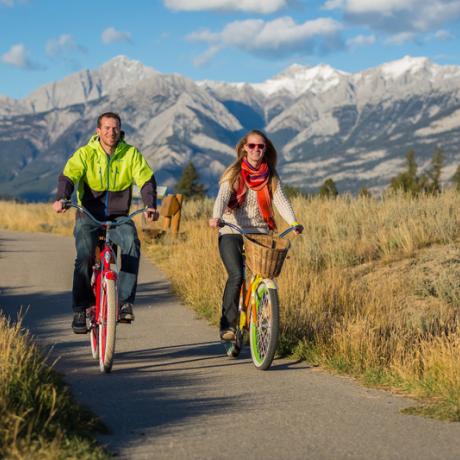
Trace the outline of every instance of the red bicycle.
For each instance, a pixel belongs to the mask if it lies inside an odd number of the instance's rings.
[[[146,208],[138,210],[125,217],[115,221],[99,221],[86,209],[67,200],[62,200],[65,209],[73,207],[84,213],[104,230],[100,237],[95,256],[91,281],[91,285],[95,298],[95,305],[86,309],[87,329],[90,334],[90,341],[92,354],[95,359],[99,359],[99,365],[101,372],[109,373],[112,368],[115,349],[116,325],[119,319],[119,315],[117,287],[119,267],[118,268],[116,249],[110,238],[110,229],[125,223],[138,214],[144,212]]]

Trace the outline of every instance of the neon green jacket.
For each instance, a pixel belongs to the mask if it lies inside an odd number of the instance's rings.
[[[128,144],[121,138],[114,153],[109,156],[102,148],[98,136],[94,135],[86,145],[78,149],[67,162],[62,173],[59,178],[56,199],[69,199],[76,186],[78,202],[98,218],[114,217],[128,214],[131,201],[133,181],[139,187],[145,205],[156,208],[156,184],[153,172],[142,154],[134,147]]]

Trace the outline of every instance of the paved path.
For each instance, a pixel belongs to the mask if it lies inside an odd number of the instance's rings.
[[[70,329],[70,291],[74,249],[72,239],[43,234],[25,234],[0,231],[0,304],[6,312],[14,315],[20,305],[31,305],[25,322],[45,344],[54,345],[54,354],[61,356],[56,368],[64,373],[78,399],[98,413],[112,430],[112,435],[100,439],[121,458],[138,459],[395,459],[460,459],[460,425],[399,414],[401,408],[413,405],[412,401],[381,391],[366,389],[345,378],[335,377],[302,363],[283,360],[275,361],[272,371],[264,372],[254,370],[247,352],[237,361],[225,357],[215,329],[198,319],[171,294],[167,280],[155,267],[144,260],[141,266],[135,324],[119,326],[115,361],[112,374],[102,375],[91,357],[87,337],[74,335]]]

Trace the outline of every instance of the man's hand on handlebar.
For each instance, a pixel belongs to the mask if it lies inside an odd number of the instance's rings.
[[[154,208],[148,208],[144,211],[144,215],[147,221],[151,222],[156,221],[159,219],[159,212]]]
[[[52,205],[53,210],[57,213],[63,213],[67,211],[68,209],[68,208],[64,206],[64,201],[62,200],[56,200]]]

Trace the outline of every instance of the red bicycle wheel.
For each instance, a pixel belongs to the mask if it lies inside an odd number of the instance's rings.
[[[87,321],[89,325],[90,337],[90,343],[91,347],[92,355],[94,359],[98,359],[99,344],[98,331],[98,326],[95,319],[95,307],[90,307],[92,308],[87,309]]]
[[[107,373],[111,371],[112,367],[115,348],[116,324],[117,316],[117,302],[116,281],[111,279],[104,278],[101,287],[102,291],[99,318],[99,363],[101,372]]]

